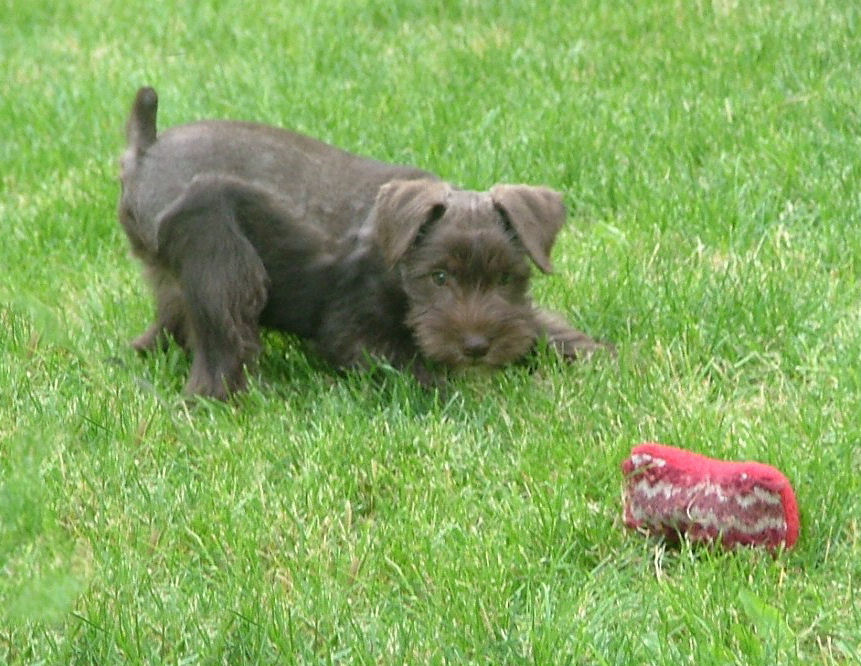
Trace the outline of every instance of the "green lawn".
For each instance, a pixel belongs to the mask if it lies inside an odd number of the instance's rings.
[[[8,0],[0,5],[0,507],[0,664],[219,663],[849,664],[861,660],[861,9],[857,0],[661,0],[577,2],[320,0],[163,3],[132,0]],[[533,373],[521,368],[456,379],[446,399],[435,399],[403,375],[337,377],[292,341],[270,334],[251,391],[233,404],[188,404],[180,397],[188,362],[178,351],[141,360],[126,345],[151,317],[152,303],[115,216],[123,125],[134,91],[145,83],[160,91],[162,127],[205,117],[232,117],[288,126],[364,155],[423,166],[460,185],[484,190],[496,182],[543,183],[564,192],[570,219],[554,251],[556,274],[534,279],[535,300],[565,312],[582,329],[619,345],[619,360],[567,366],[544,354]],[[644,439],[679,445],[714,456],[770,462],[792,479],[803,515],[797,548],[779,555],[668,548],[622,528],[620,461]]]

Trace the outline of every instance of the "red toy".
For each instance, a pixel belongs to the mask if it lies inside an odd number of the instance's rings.
[[[679,448],[647,442],[634,448],[630,457],[621,464],[625,479],[624,500],[624,525],[673,539],[684,533],[691,541],[721,542],[727,549],[739,545],[765,546],[774,550],[782,544],[789,548],[796,543],[799,532],[799,518],[796,500],[790,483],[783,474],[771,466],[754,462],[730,462],[717,460]]]

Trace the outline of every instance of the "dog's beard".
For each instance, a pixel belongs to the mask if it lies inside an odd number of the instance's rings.
[[[492,303],[484,307],[466,307],[459,305],[443,309],[432,305],[415,305],[411,308],[407,321],[415,336],[417,344],[423,356],[430,360],[454,368],[477,367],[500,367],[519,360],[531,350],[537,336],[532,306]],[[487,351],[477,356],[467,351],[467,339],[477,337],[483,338],[487,344]]]

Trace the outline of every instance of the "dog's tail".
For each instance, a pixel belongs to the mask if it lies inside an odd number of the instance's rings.
[[[142,87],[137,92],[126,127],[126,134],[128,150],[128,155],[133,156],[136,161],[156,140],[157,131],[156,122],[158,103],[158,97],[156,91],[151,87]]]

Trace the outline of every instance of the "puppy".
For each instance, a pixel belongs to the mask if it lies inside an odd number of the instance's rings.
[[[500,367],[524,358],[541,338],[570,359],[606,346],[571,327],[560,315],[534,307],[529,298],[530,261],[545,273],[552,270],[549,252],[566,216],[560,195],[550,189],[520,185],[496,185],[487,192],[462,191],[417,168],[379,163],[288,131],[250,123],[208,120],[177,127],[156,136],[157,95],[151,87],[138,91],[127,125],[127,148],[121,160],[122,192],[117,210],[134,254],[141,259],[155,294],[157,319],[132,345],[141,352],[161,347],[172,337],[193,356],[186,392],[223,399],[245,387],[245,370],[259,352],[259,327],[281,330],[307,340],[336,368],[353,368],[378,360],[412,372],[422,384],[434,384],[448,369],[472,366]]]

